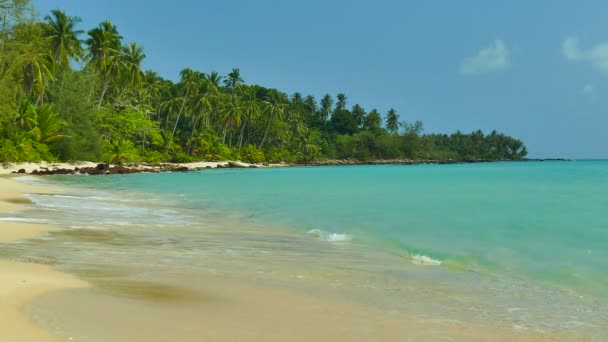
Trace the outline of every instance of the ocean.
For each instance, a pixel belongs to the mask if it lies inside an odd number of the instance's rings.
[[[601,339],[608,338],[608,176],[608,161],[548,161],[544,162],[505,162],[451,165],[306,167],[202,170],[197,172],[100,176],[56,176],[22,179],[57,189],[55,194],[27,194],[33,203],[26,211],[2,215],[0,219],[48,223],[69,229],[2,247],[0,256],[54,264],[57,268],[89,278],[99,277],[103,265],[133,265],[144,276],[162,270],[240,275],[313,293],[324,292],[385,310],[396,310],[422,317],[468,320],[482,324],[499,324],[518,331],[579,331]]]

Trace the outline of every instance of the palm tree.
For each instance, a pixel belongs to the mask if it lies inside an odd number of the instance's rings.
[[[333,102],[331,95],[327,94],[321,99],[320,105],[321,103],[321,111],[320,109],[321,119],[326,122],[332,110]]]
[[[143,51],[143,46],[139,45],[133,42],[122,48],[122,55],[121,57],[122,63],[125,69],[125,76],[127,79],[127,85],[134,89],[141,85],[142,81],[143,73],[141,66],[142,61],[144,60],[146,56]]]
[[[247,99],[244,105],[244,110],[243,112],[244,120],[238,140],[239,151],[240,151],[242,143],[244,136],[245,129],[247,125],[248,121],[252,121],[256,119],[260,113],[259,105],[258,104],[256,90],[255,88],[251,88],[248,94]]]
[[[37,103],[43,103],[44,99],[45,88],[48,81],[54,79],[53,67],[54,67],[52,55],[47,51],[31,43],[24,45],[21,52],[17,57],[14,63],[9,70],[17,70],[17,78],[21,80],[23,85],[23,89],[27,97],[32,96],[33,92],[37,91]]]
[[[244,82],[240,75],[240,70],[237,68],[233,68],[231,72],[226,76],[228,77],[224,80],[224,84],[232,91],[233,95],[240,85],[244,83]]]
[[[241,124],[241,111],[240,102],[237,97],[233,96],[227,101],[227,105],[224,106],[221,111],[221,121],[224,125],[224,129],[222,143],[225,143],[226,135],[229,128],[239,127]],[[232,144],[232,134],[231,132],[230,143],[230,147]]]
[[[267,100],[265,104],[265,111],[269,117],[266,129],[262,140],[259,146],[261,148],[266,140],[269,130],[271,123],[276,120],[281,120],[284,114],[287,107],[285,96],[276,92],[270,94],[268,101]]]
[[[291,102],[294,104],[302,104],[303,102],[303,98],[301,93],[297,92],[296,92],[292,95]]]
[[[386,119],[386,126],[389,131],[394,134],[398,131],[399,123],[399,117],[395,110],[391,108],[388,112]]]
[[[376,109],[372,109],[365,118],[364,121],[364,128],[368,130],[375,130],[379,129],[382,121],[381,115],[379,113]]]
[[[365,117],[366,114],[364,109],[358,104],[355,104],[352,109],[352,114],[357,123],[358,126],[361,126]]]
[[[62,127],[66,125],[67,123],[59,118],[50,104],[44,104],[37,107],[32,105],[31,110],[33,114],[33,121],[35,126],[32,131],[32,133],[34,140],[40,143],[49,143],[65,137],[67,137],[58,133]]]
[[[211,73],[207,74],[204,75],[204,78],[209,81],[210,85],[211,86],[217,89],[222,81],[223,77],[219,75],[220,74],[216,71],[212,71]]]
[[[118,33],[116,26],[109,21],[103,21],[98,27],[93,29],[88,32],[89,38],[85,41],[89,50],[89,59],[90,63],[100,74],[102,78],[102,90],[97,108],[100,108],[111,81],[116,76],[118,58],[121,48],[120,42],[122,38]]]
[[[111,144],[110,163],[115,164],[122,164],[122,162],[127,160],[133,158],[132,154],[130,152],[130,146],[128,140],[122,139],[117,139],[110,142]]]
[[[336,107],[336,111],[340,111],[346,108],[346,103],[347,97],[342,93],[340,93],[336,95],[337,100]]]
[[[180,74],[181,77],[180,84],[183,93],[182,103],[171,134],[168,143],[165,153],[168,153],[170,147],[173,141],[174,136],[181,116],[184,110],[186,104],[189,99],[190,94],[195,92],[200,83],[200,81],[202,78],[202,74],[187,68],[181,71]]]
[[[62,11],[56,9],[51,11],[51,15],[45,16],[46,25],[44,25],[44,36],[49,42],[53,59],[59,70],[66,70],[69,66],[70,58],[78,61],[83,58],[84,53],[79,36],[85,32],[82,30],[76,30],[75,26],[82,20],[78,17],[72,17],[68,16]]]

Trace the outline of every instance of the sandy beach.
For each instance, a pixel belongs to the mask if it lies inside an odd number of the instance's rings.
[[[385,341],[548,341],[582,339],[567,333],[553,333],[530,331],[516,331],[510,327],[478,325],[460,321],[412,317],[402,313],[346,301],[321,293],[305,293],[294,288],[259,283],[254,280],[199,274],[166,273],[161,277],[135,281],[124,275],[136,270],[127,268],[97,269],[82,279],[54,270],[51,266],[0,260],[0,314],[1,318],[0,341],[57,341],[64,340],[109,341],[158,341],[181,340],[236,341],[368,341],[372,340]],[[4,177],[0,179],[0,210],[4,213],[17,210],[28,201],[20,194],[44,192],[48,190]],[[0,221],[0,242],[6,242],[35,237],[42,232],[59,232],[58,228],[45,225]],[[29,319],[33,311],[35,319]]]
[[[163,163],[155,166],[142,164],[134,164],[123,167],[142,172],[149,172],[158,171],[162,166],[176,168],[186,168],[190,171],[204,169],[208,169],[232,167],[247,168],[253,167],[257,168],[278,167],[284,167],[288,165],[284,163],[264,164],[253,164],[240,161],[198,161],[200,162],[182,163]],[[68,163],[64,162],[37,162],[15,163],[9,163],[5,165],[0,164],[0,175],[8,175],[20,173],[26,174],[30,174],[34,171],[47,170],[74,170],[77,168],[94,168],[101,163],[96,162],[82,161]],[[110,165],[113,167],[117,165]]]
[[[0,331],[0,339],[6,341],[54,341],[60,339],[34,325],[22,312],[22,306],[30,300],[43,294],[61,289],[88,286],[85,282],[67,274],[55,271],[49,266],[0,260],[0,314],[2,321]],[[45,191],[43,189],[27,185],[8,178],[0,178],[0,212],[8,212],[19,210],[19,204],[27,200],[21,193]],[[45,231],[51,231],[57,228],[45,225],[8,222],[2,221],[0,225],[0,242],[7,242],[34,237]]]

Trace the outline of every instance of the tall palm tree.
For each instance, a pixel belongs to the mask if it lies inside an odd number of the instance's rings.
[[[327,94],[321,99],[320,105],[321,103],[320,115],[321,113],[321,119],[326,122],[332,110],[333,102],[331,95]]]
[[[234,94],[240,85],[242,85],[244,82],[241,76],[240,75],[240,70],[237,68],[233,68],[231,71],[224,80],[224,83],[231,91]]]
[[[386,119],[386,126],[389,131],[394,134],[398,131],[399,123],[399,117],[395,110],[391,108],[388,112]]]
[[[70,17],[64,12],[56,9],[51,11],[51,15],[45,17],[46,24],[44,26],[44,36],[49,42],[53,59],[59,70],[66,70],[69,66],[70,58],[79,61],[84,57],[84,53],[79,36],[85,32],[74,28],[82,20],[78,17]]]
[[[224,129],[222,143],[225,143],[226,136],[228,129],[233,129],[233,128],[241,126],[241,117],[242,111],[240,102],[237,97],[231,96],[229,100],[225,101],[228,103],[221,109],[221,116],[220,120],[224,125]],[[232,145],[232,132],[231,134],[230,141],[230,145]]]
[[[367,115],[364,120],[364,128],[368,130],[375,130],[379,129],[382,121],[381,115],[379,113],[376,109],[372,109]]]
[[[190,95],[196,92],[197,88],[200,84],[200,80],[202,79],[202,74],[187,68],[181,71],[180,74],[181,77],[180,84],[183,94],[182,103],[171,134],[169,139],[165,153],[168,153],[170,147],[173,141],[174,136],[181,116],[183,112]]]
[[[35,90],[37,97],[37,103],[44,103],[45,88],[49,80],[54,79],[54,65],[52,55],[46,50],[42,49],[34,43],[23,45],[22,50],[9,70],[17,70],[17,78],[22,82],[24,93],[29,97],[33,95]]]
[[[102,80],[102,90],[97,108],[100,108],[110,83],[117,75],[118,58],[121,48],[121,41],[122,37],[118,33],[116,26],[109,21],[104,21],[97,27],[88,32],[89,37],[85,42],[89,50],[89,63],[100,73]]]
[[[292,95],[291,102],[294,104],[302,104],[303,102],[303,98],[301,93],[300,92],[296,92]]]
[[[122,48],[122,52],[121,61],[125,69],[126,84],[133,89],[137,88],[142,84],[143,72],[141,68],[141,64],[146,56],[143,51],[143,46],[139,45],[133,42]]]
[[[244,105],[243,112],[244,121],[241,127],[241,131],[238,140],[238,146],[240,151],[242,144],[246,127],[248,122],[251,121],[256,120],[260,113],[260,109],[258,104],[256,90],[255,88],[251,88],[248,93],[247,99]]]
[[[352,114],[357,123],[358,126],[361,126],[365,117],[366,114],[364,109],[358,104],[355,104],[352,109]]]
[[[265,104],[265,111],[268,116],[268,121],[266,129],[262,140],[259,146],[261,148],[266,140],[271,124],[276,120],[281,120],[284,114],[287,107],[285,96],[276,92],[272,92],[269,97]]]
[[[342,93],[340,93],[336,95],[337,100],[336,107],[335,109],[338,111],[344,110],[346,107],[346,103],[347,97]]]
[[[209,81],[211,87],[216,88],[216,89],[220,87],[220,83],[222,82],[223,78],[217,71],[213,71],[208,74],[206,74],[205,73],[204,78]]]

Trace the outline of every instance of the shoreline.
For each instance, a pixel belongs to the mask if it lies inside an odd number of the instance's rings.
[[[108,340],[112,334],[133,340],[155,340],[176,330],[208,325],[207,330],[198,331],[198,337],[213,340],[303,340],[368,340],[374,338],[393,340],[401,338],[428,339],[454,338],[460,340],[483,341],[491,339],[508,341],[565,340],[575,337],[567,332],[516,331],[499,324],[479,325],[472,322],[424,318],[403,313],[382,311],[378,308],[342,300],[325,293],[307,293],[290,286],[285,287],[260,283],[240,276],[234,279],[205,274],[188,275],[169,272],[167,277],[135,281],[119,278],[102,284],[116,292],[109,294],[99,293],[98,284],[88,278],[77,278],[76,274],[54,271],[53,266],[0,260],[0,315],[12,324],[11,330],[0,330],[0,339],[19,340],[53,341],[69,337],[58,333],[54,327],[32,320],[32,316],[23,313],[23,305],[45,308],[42,317],[53,317],[60,312],[62,322],[71,328],[69,336],[92,335],[101,340]],[[9,190],[0,194],[1,212],[19,210],[23,193],[46,192],[45,189],[19,182],[12,177],[0,177],[0,188]],[[40,224],[11,223],[0,220],[0,227],[10,233],[0,237],[1,242],[33,237],[42,232],[62,229]],[[167,313],[175,313],[180,319],[167,326],[165,321]],[[96,323],[101,321],[109,323],[110,331]],[[161,331],[146,331],[151,326],[163,327]],[[147,312],[134,318],[128,312]],[[89,286],[93,290],[71,290]],[[102,272],[112,272],[113,268],[103,268]],[[91,313],[85,317],[80,314],[86,310]],[[306,330],[301,326],[306,321]]]
[[[34,324],[22,310],[23,306],[38,297],[51,292],[64,289],[87,287],[87,283],[71,275],[54,270],[52,266],[6,260],[2,259],[0,263],[0,315],[4,324],[0,332],[0,339],[10,341],[26,340],[39,341],[60,341],[58,337]],[[14,178],[0,177],[0,187],[3,191],[0,195],[0,213],[6,213],[20,210],[27,201],[21,194],[29,192],[41,192],[45,189],[17,182]],[[59,228],[41,224],[0,221],[0,242],[5,243],[11,242],[21,239],[33,238],[44,232],[59,230]]]
[[[105,163],[85,162],[75,162],[71,163],[65,162],[11,163],[0,167],[0,175],[21,174],[37,175],[39,176],[59,174],[79,174],[98,175],[144,173],[179,172],[186,172],[197,171],[205,169],[244,168],[302,167],[329,166],[351,166],[384,165],[447,165],[467,164],[513,162],[536,162],[555,161],[568,162],[573,160],[562,158],[525,158],[517,160],[477,160],[473,159],[459,160],[423,160],[401,159],[363,161],[359,160],[326,160],[301,163],[288,162],[274,163],[247,163],[239,161],[206,161],[186,163],[159,163],[155,164],[137,163],[122,165],[113,165]]]

